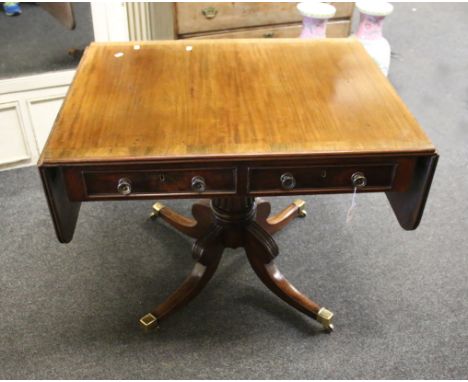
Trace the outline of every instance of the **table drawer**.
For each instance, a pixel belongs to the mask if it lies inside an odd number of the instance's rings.
[[[100,171],[82,170],[82,180],[84,184],[84,197],[89,199],[107,197],[127,197],[157,195],[201,195],[232,194],[236,193],[236,168],[215,168],[211,169],[201,168],[189,169],[170,169],[126,170],[118,171],[106,170]]]
[[[298,38],[302,30],[302,24],[295,24],[297,25],[260,27],[256,28],[250,28],[226,32],[210,33],[191,35],[180,36],[183,38],[194,39],[213,39],[236,38]],[[348,37],[350,32],[351,24],[350,20],[341,20],[339,21],[333,21],[328,23],[326,33],[328,38]]]
[[[355,173],[355,178],[365,182],[365,186],[359,188],[363,190],[383,191],[391,189],[394,181],[397,165],[395,162],[390,164],[340,165],[319,165],[295,167],[258,167],[249,169],[249,194],[275,192],[311,192],[315,191],[322,192],[332,192],[351,191],[354,187],[352,178]]]
[[[178,29],[177,34],[186,34],[210,31],[231,29],[256,26],[267,25],[291,23],[302,21],[302,17],[299,13],[296,7],[298,3],[249,3],[235,2],[225,3],[215,2],[185,3],[176,3],[176,14]],[[353,3],[331,3],[338,9],[334,18],[350,18],[353,10]]]

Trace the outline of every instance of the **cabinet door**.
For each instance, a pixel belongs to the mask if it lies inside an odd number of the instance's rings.
[[[18,102],[10,102],[6,103],[0,104],[0,165],[7,165],[29,160],[31,156],[30,150],[27,141],[24,124],[22,120]]]
[[[0,170],[20,166],[36,164],[42,149],[47,139],[73,77],[75,70],[47,73],[4,80],[0,80]]]

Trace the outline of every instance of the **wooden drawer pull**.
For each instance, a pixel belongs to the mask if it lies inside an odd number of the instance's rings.
[[[206,191],[206,183],[203,177],[199,176],[196,176],[192,178],[191,185],[192,190],[199,193]]]
[[[120,178],[118,182],[117,189],[118,193],[119,193],[122,195],[127,195],[131,193],[132,191],[131,183],[129,179],[125,178]]]
[[[367,184],[367,179],[363,173],[361,172],[356,172],[352,174],[351,179],[353,186],[357,188],[362,188],[366,186]]]
[[[281,175],[280,180],[282,188],[286,190],[290,190],[294,189],[296,185],[296,181],[294,177],[291,173],[285,173]]]

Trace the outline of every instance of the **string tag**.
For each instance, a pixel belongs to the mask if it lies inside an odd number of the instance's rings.
[[[354,190],[352,198],[351,205],[348,210],[347,212],[346,221],[347,224],[350,223],[353,217],[353,214],[357,204],[356,201],[356,197],[357,187],[354,187]]]

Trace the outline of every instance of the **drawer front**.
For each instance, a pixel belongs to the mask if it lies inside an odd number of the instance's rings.
[[[203,32],[274,24],[279,24],[299,22],[302,18],[296,7],[297,3],[250,3],[232,2],[228,3],[210,2],[202,3],[176,3],[176,16],[177,20],[178,34],[186,34]],[[331,3],[338,9],[335,18],[350,18],[353,11],[353,3]]]
[[[302,24],[295,24],[297,25],[264,27],[258,28],[250,28],[236,31],[216,33],[212,33],[200,35],[195,35],[181,36],[182,38],[199,39],[214,39],[237,38],[296,38],[300,35],[302,28]],[[351,25],[350,21],[344,20],[346,21],[335,21],[328,23],[326,32],[328,38],[348,37],[350,32]]]
[[[236,169],[232,168],[222,169],[217,168],[211,169],[195,168],[179,170],[171,169],[146,170],[100,171],[86,170],[82,171],[82,180],[84,184],[85,199],[102,198],[149,196],[198,195],[236,194]]]
[[[360,165],[341,165],[337,166],[331,165],[316,166],[261,168],[249,168],[249,194],[285,193],[292,192],[300,193],[315,192],[345,192],[354,190],[352,178],[355,173],[364,176],[366,181],[366,185],[359,188],[365,191],[384,191],[392,188],[397,166],[397,164],[391,163],[392,164]]]

